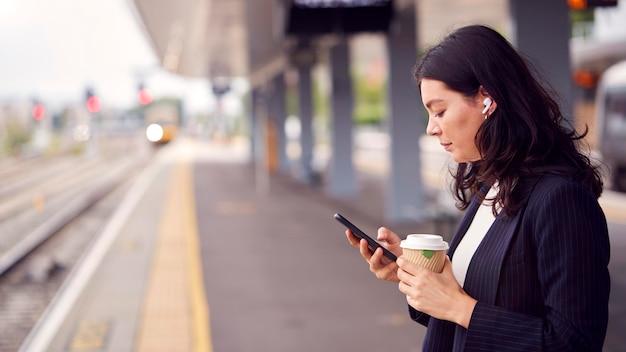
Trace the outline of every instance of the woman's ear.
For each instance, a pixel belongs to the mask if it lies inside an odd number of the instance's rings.
[[[483,104],[484,108],[481,113],[484,115],[488,113],[491,106],[493,102],[491,98],[488,97],[483,100]]]
[[[478,98],[483,101],[482,102],[483,109],[481,113],[486,117],[492,114],[495,109],[497,108],[497,104],[495,101],[483,86],[482,85],[479,87]]]

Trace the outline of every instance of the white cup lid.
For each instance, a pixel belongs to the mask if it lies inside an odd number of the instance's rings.
[[[447,242],[443,241],[443,237],[439,235],[425,234],[411,234],[407,235],[406,239],[401,241],[400,245],[402,248],[413,249],[436,250],[447,250],[449,247]]]

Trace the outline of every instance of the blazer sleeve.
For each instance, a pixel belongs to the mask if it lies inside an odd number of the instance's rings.
[[[602,351],[608,320],[608,304],[610,285],[608,266],[610,249],[606,219],[595,197],[586,188],[575,182],[548,182],[540,187],[529,200],[520,229],[519,236],[531,236],[536,249],[536,255],[525,259],[536,258],[540,295],[543,301],[543,317],[511,311],[501,306],[478,302],[471,318],[465,341],[465,350],[532,351]]]
[[[427,327],[430,320],[431,316],[425,313],[418,311],[414,308],[409,305],[408,307],[409,311],[410,318],[414,321],[422,325]]]

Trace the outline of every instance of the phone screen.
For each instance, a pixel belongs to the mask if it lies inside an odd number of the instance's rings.
[[[372,252],[378,248],[382,248],[384,256],[393,261],[397,260],[396,256],[372,238],[367,235],[360,229],[340,214],[334,214],[334,218],[348,228],[356,237],[364,239],[368,242],[369,247]]]

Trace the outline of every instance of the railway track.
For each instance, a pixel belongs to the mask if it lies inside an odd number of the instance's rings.
[[[151,160],[150,152],[137,155],[120,154],[85,158],[66,156],[0,163],[0,352],[17,351],[28,334],[62,285],[65,279],[100,232],[122,197],[131,180]]]

